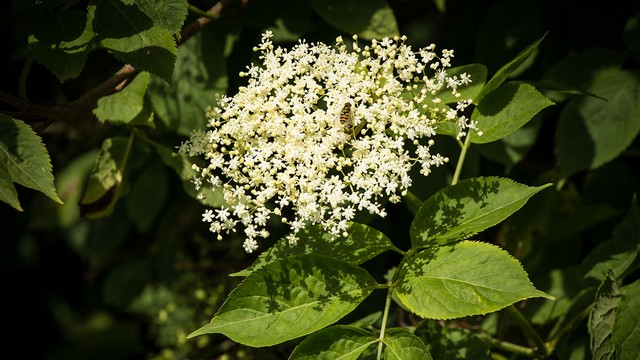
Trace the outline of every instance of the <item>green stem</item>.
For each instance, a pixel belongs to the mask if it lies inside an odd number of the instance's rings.
[[[538,355],[545,357],[549,355],[549,350],[547,346],[544,341],[536,331],[531,325],[530,323],[515,306],[511,305],[506,308],[506,313],[510,316],[525,333],[526,335],[535,347],[534,352]]]
[[[459,158],[457,163],[455,172],[452,181],[451,185],[455,185],[457,183],[461,173],[467,151],[470,146],[471,143],[470,138],[471,138],[470,133],[466,135],[464,144],[462,146]]]
[[[422,205],[422,201],[410,191],[407,191],[405,196],[402,197],[402,199],[405,204],[411,213],[415,216]]]
[[[534,350],[530,348],[508,342],[502,340],[496,339],[486,334],[476,334],[475,336],[491,347],[507,351],[513,354],[528,357],[534,357],[535,355]]]
[[[218,19],[220,15],[215,15],[202,10],[190,4],[188,4],[188,11],[189,11],[199,16],[211,19]]]
[[[381,327],[380,330],[378,349],[377,356],[377,360],[381,360],[383,352],[383,345],[384,347],[383,341],[386,329],[386,326],[390,309],[393,287],[389,287],[386,298]],[[395,273],[394,276],[395,279]]]
[[[21,75],[19,81],[18,96],[24,100],[28,100],[27,95],[27,80],[30,69],[32,63],[34,58],[32,53],[29,53],[26,59],[22,69]]]

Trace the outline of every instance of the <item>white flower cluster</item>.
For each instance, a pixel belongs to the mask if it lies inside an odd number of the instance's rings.
[[[432,167],[446,163],[448,159],[430,152],[433,140],[418,141],[435,135],[434,125],[441,121],[455,121],[464,129],[471,126],[466,118],[458,115],[471,101],[461,99],[454,110],[444,106],[436,95],[446,89],[459,98],[458,87],[471,81],[468,76],[452,77],[445,74],[454,51],[443,50],[437,57],[434,44],[415,52],[405,43],[406,37],[375,41],[361,48],[355,36],[351,51],[339,37],[336,46],[301,42],[289,50],[273,46],[270,32],[265,32],[260,45],[253,50],[260,52],[261,66],[252,66],[240,76],[248,77],[248,84],[240,88],[236,96],[220,98],[217,107],[209,110],[209,131],[197,131],[179,147],[181,152],[194,156],[203,155],[209,164],[205,168],[193,167],[200,174],[193,180],[198,190],[205,181],[222,188],[228,207],[205,211],[202,220],[210,223],[210,230],[218,234],[233,231],[240,222],[246,237],[244,248],[249,253],[258,248],[256,239],[267,237],[266,223],[272,215],[279,216],[291,229],[288,239],[293,244],[298,240],[297,233],[308,224],[321,224],[325,230],[337,236],[343,233],[357,212],[363,210],[384,217],[383,200],[398,202],[412,183],[408,173],[414,164],[420,163],[422,174],[428,175]],[[407,144],[412,144],[413,151],[407,151]]]

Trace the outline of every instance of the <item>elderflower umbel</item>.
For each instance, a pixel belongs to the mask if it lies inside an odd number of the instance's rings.
[[[209,131],[195,131],[191,138],[180,146],[181,152],[194,156],[203,155],[209,164],[205,168],[194,167],[198,174],[193,181],[198,191],[205,181],[221,188],[228,207],[205,211],[203,219],[217,235],[233,231],[241,223],[246,239],[243,247],[248,253],[257,249],[257,239],[268,237],[267,220],[274,214],[292,229],[287,239],[293,244],[298,240],[297,233],[308,224],[318,224],[335,236],[343,234],[358,210],[385,217],[382,199],[397,203],[412,184],[409,172],[414,164],[419,164],[423,175],[428,175],[433,167],[446,163],[448,159],[430,152],[434,140],[418,141],[434,136],[436,123],[453,120],[461,130],[460,137],[465,135],[465,129],[476,129],[465,116],[458,116],[472,101],[460,99],[457,88],[471,81],[468,75],[450,76],[445,71],[449,66],[454,51],[444,50],[437,56],[434,45],[414,51],[404,43],[406,37],[386,38],[360,48],[356,36],[350,50],[339,36],[334,46],[301,42],[289,50],[273,46],[270,32],[265,32],[260,45],[253,49],[259,52],[262,66],[251,66],[240,75],[248,78],[248,84],[240,89],[236,95],[219,99],[217,107],[209,110]],[[459,100],[454,108],[443,105],[437,95],[448,90]],[[411,153],[404,145],[413,144]]]

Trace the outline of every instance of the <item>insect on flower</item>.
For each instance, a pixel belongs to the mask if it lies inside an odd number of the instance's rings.
[[[364,126],[366,122],[364,120],[359,124],[356,127],[353,122],[353,116],[352,105],[349,101],[343,105],[341,112],[340,110],[339,118],[340,122],[344,129],[347,134],[351,134],[354,140],[358,134]]]

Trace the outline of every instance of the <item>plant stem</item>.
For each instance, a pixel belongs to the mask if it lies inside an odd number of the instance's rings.
[[[459,158],[457,163],[455,172],[452,180],[451,185],[455,185],[458,181],[464,162],[466,154],[467,151],[470,146],[471,143],[470,138],[470,134],[467,134],[465,138],[465,142],[462,146]]]
[[[531,357],[535,356],[533,349],[501,340],[492,337],[486,334],[475,334],[475,336],[482,340],[485,343],[494,348],[501,349],[509,352],[513,354],[522,356]]]
[[[406,195],[402,197],[403,201],[411,213],[415,216],[422,205],[422,201],[410,191],[407,191]]]
[[[383,346],[384,346],[383,341],[386,329],[386,326],[390,309],[393,287],[390,287],[387,292],[387,294],[385,302],[385,306],[383,314],[382,322],[380,330],[378,349],[377,356],[377,360],[382,360]]]
[[[28,100],[27,95],[27,78],[34,58],[33,53],[29,53],[26,59],[22,69],[21,75],[19,81],[18,96],[24,100]]]
[[[219,14],[215,14],[209,13],[200,9],[193,5],[189,4],[188,5],[188,11],[189,11],[201,17],[203,17],[211,19],[217,19],[220,17]]]
[[[534,352],[538,355],[545,357],[549,355],[549,351],[547,346],[543,340],[529,322],[515,306],[511,305],[506,308],[507,313],[518,325],[525,333],[529,339],[535,347]]]

